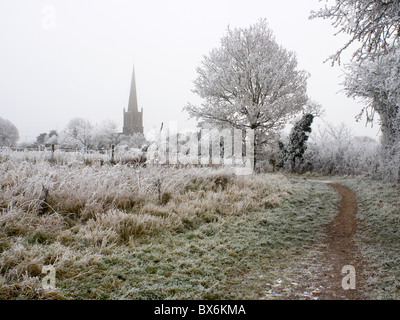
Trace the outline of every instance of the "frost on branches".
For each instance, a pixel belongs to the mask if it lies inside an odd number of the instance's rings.
[[[308,76],[306,72],[297,70],[297,60],[294,53],[286,50],[276,43],[272,31],[268,28],[265,20],[261,20],[256,24],[247,28],[232,30],[228,28],[227,33],[221,40],[221,46],[211,51],[209,55],[204,57],[201,66],[197,68],[198,76],[194,83],[195,87],[194,92],[204,99],[204,103],[200,106],[188,105],[184,108],[190,116],[218,126],[241,129],[253,129],[255,133],[255,152],[267,139],[261,138],[279,129],[286,123],[289,118],[301,111],[308,100],[306,90]]]
[[[368,58],[372,58],[388,53],[392,47],[400,45],[400,0],[336,0],[334,5],[328,8],[326,5],[317,12],[312,12],[310,19],[318,18],[331,19],[335,28],[339,29],[338,33],[345,33],[351,36],[350,40],[338,51],[330,58],[334,64],[336,62],[340,63],[340,56],[342,52],[348,48],[351,44],[360,42],[361,46],[355,51],[353,56],[358,60],[362,60]]]
[[[400,50],[398,47],[392,49],[389,53],[372,61],[365,61],[359,64],[352,64],[347,67],[348,71],[344,85],[348,96],[360,98],[365,101],[365,106],[362,110],[359,116],[360,118],[364,113],[367,117],[367,121],[373,122],[375,113],[379,114],[379,119],[382,136],[381,137],[382,147],[380,151],[380,158],[379,172],[383,179],[393,181],[400,183]]]
[[[350,97],[364,99],[365,105],[357,119],[365,114],[368,122],[373,122],[375,113],[379,114],[382,137],[382,146],[380,154],[380,163],[377,167],[382,177],[400,182],[400,91],[400,0],[336,0],[334,5],[330,8],[326,7],[318,12],[313,12],[310,18],[321,18],[333,20],[333,26],[339,29],[338,33],[347,33],[352,37],[331,59],[333,63],[340,62],[340,54],[353,43],[360,43],[359,49],[353,53],[354,62],[346,67],[346,78],[344,84],[346,93]]]
[[[8,120],[1,118],[0,119],[0,147],[14,147],[19,139],[19,133],[17,127]]]
[[[399,111],[400,105],[400,49],[394,50],[390,53],[378,58],[374,61],[367,60],[359,64],[351,64],[347,66],[346,78],[344,84],[346,93],[350,97],[359,98],[363,99],[366,103],[359,116],[366,114],[368,123],[373,121],[375,112],[379,114],[383,145],[389,146],[399,140],[400,136],[400,115]]]

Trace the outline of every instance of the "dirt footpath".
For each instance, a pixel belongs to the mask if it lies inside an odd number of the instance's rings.
[[[366,298],[363,291],[364,283],[364,264],[360,253],[354,241],[354,236],[356,232],[358,221],[356,217],[357,211],[357,203],[356,196],[352,190],[342,185],[335,183],[326,183],[339,193],[341,197],[338,209],[338,214],[327,228],[326,233],[326,248],[322,252],[321,262],[324,267],[321,276],[321,285],[324,289],[318,294],[318,299],[323,300],[361,300]],[[356,289],[344,290],[342,284],[343,278],[350,273],[341,274],[344,266],[354,266],[356,274]]]
[[[361,255],[355,243],[354,238],[357,228],[359,222],[356,217],[357,211],[357,202],[355,193],[350,189],[342,185],[328,181],[313,181],[317,183],[325,183],[339,193],[341,197],[338,207],[338,213],[333,220],[326,228],[325,232],[326,236],[323,241],[322,245],[316,254],[312,257],[312,261],[307,259],[299,263],[298,269],[292,279],[289,279],[290,283],[283,284],[281,279],[269,287],[266,295],[267,299],[290,300],[306,299],[319,300],[361,300],[368,299],[367,295],[364,291],[365,277],[364,270],[365,265]],[[355,275],[355,289],[349,288],[346,291],[343,286],[343,279],[345,279],[345,285],[351,283],[348,278],[350,274],[348,269],[344,269],[346,273],[342,273],[344,267],[350,267],[354,267]]]
[[[324,240],[318,250],[309,257],[300,262],[292,278],[283,280],[279,279],[271,284],[267,284],[267,287],[265,299],[292,300],[306,299],[319,300],[365,300],[369,298],[367,292],[365,292],[365,264],[359,251],[355,243],[354,237],[356,233],[357,227],[360,222],[357,218],[357,201],[355,193],[350,189],[340,184],[328,181],[312,181],[316,183],[325,183],[341,196],[338,206],[338,213],[328,226],[326,227]],[[348,280],[353,271],[355,275],[352,279],[353,283]],[[355,284],[355,288],[351,288],[351,284]]]

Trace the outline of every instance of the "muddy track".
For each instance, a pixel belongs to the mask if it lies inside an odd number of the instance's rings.
[[[287,295],[278,295],[278,299],[282,299],[295,300],[300,299],[327,300],[363,300],[369,298],[365,295],[364,288],[365,279],[364,273],[365,265],[361,255],[355,243],[354,238],[359,221],[357,219],[357,202],[355,193],[350,189],[337,183],[329,182],[323,182],[338,192],[341,197],[338,207],[338,213],[333,220],[326,228],[322,248],[315,259],[312,265],[301,265],[300,269],[305,269],[305,272],[300,270],[295,280],[296,286],[291,288],[291,294]],[[344,290],[342,280],[350,273],[342,273],[343,267],[352,265],[355,270],[355,289]],[[311,271],[313,275],[311,280],[310,275]]]
[[[364,280],[363,276],[364,264],[360,253],[355,243],[354,238],[357,228],[358,221],[356,216],[357,212],[357,203],[356,196],[352,190],[342,185],[335,183],[329,183],[327,184],[340,194],[341,198],[338,207],[338,214],[328,226],[326,232],[326,241],[325,239],[326,248],[322,252],[321,262],[324,267],[321,277],[321,286],[325,289],[319,294],[318,299],[325,300],[360,300],[365,299],[364,290]],[[355,267],[356,277],[356,289],[343,290],[342,279],[347,275],[342,273],[342,268],[349,265]]]

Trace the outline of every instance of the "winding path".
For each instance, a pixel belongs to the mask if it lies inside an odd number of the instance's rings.
[[[339,193],[341,197],[338,207],[338,213],[333,220],[326,228],[325,232],[326,236],[320,249],[316,257],[312,258],[314,262],[307,261],[299,265],[299,272],[293,284],[290,289],[290,294],[286,295],[282,292],[278,292],[277,298],[295,300],[300,299],[327,300],[363,300],[368,298],[364,290],[365,286],[364,263],[361,255],[355,243],[354,238],[357,228],[359,222],[356,217],[357,211],[357,201],[355,193],[350,189],[340,184],[329,181],[311,181],[317,183],[325,183]],[[349,266],[354,267],[355,273],[355,289],[344,290],[342,282],[349,273],[342,273],[343,268]]]
[[[356,232],[358,221],[356,217],[357,211],[357,203],[356,196],[352,190],[342,185],[335,183],[326,183],[341,195],[341,199],[339,205],[339,211],[337,215],[327,228],[326,247],[322,253],[321,263],[324,267],[321,276],[321,286],[325,289],[319,294],[318,299],[331,300],[360,300],[365,299],[363,288],[364,288],[364,281],[363,274],[364,264],[360,253],[354,241],[354,236]],[[356,289],[344,290],[342,286],[342,279],[347,275],[342,273],[342,268],[346,266],[354,266],[356,274]]]

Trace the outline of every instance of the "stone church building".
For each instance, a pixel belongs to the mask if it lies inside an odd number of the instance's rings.
[[[143,107],[140,112],[138,111],[137,94],[136,88],[135,71],[133,67],[133,71],[131,85],[128,109],[127,111],[124,110],[124,115],[123,134],[127,135],[135,133],[139,133],[144,134],[143,121]]]

